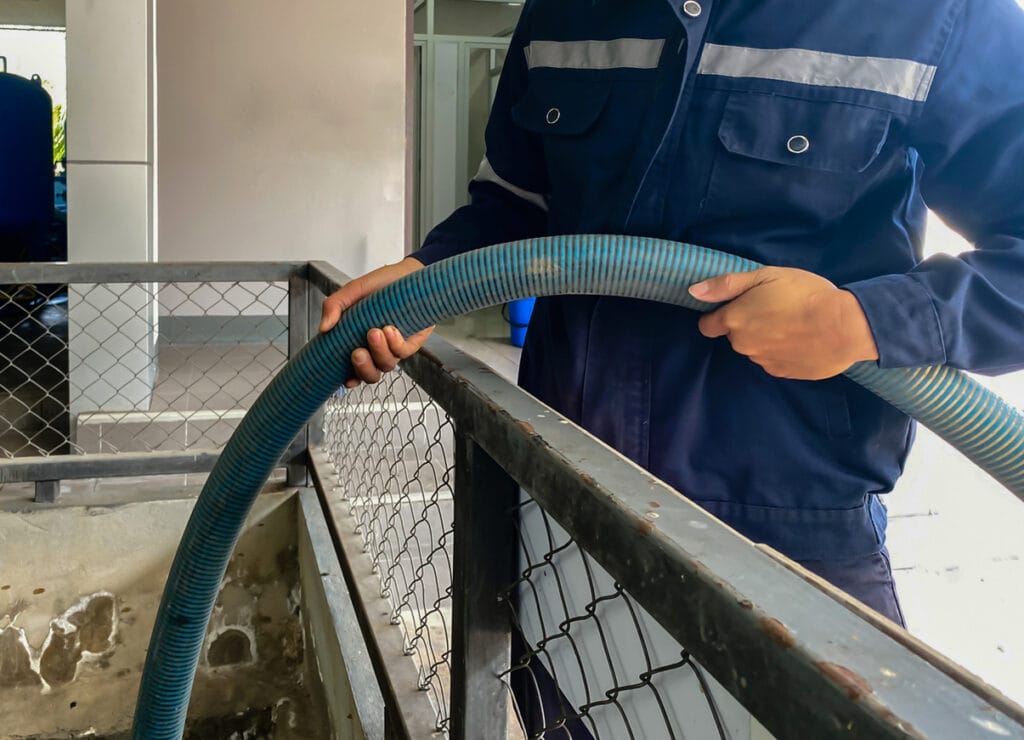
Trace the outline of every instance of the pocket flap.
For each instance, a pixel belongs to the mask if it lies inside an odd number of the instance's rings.
[[[881,150],[887,138],[891,117],[889,112],[850,104],[816,100],[804,100],[759,93],[732,93],[728,99],[718,133],[720,141],[728,151],[740,155],[781,164],[806,167],[840,173],[862,172],[872,163]]]
[[[527,93],[512,109],[513,120],[520,126],[535,133],[562,135],[577,135],[585,133],[596,121],[605,105],[609,95],[609,85],[582,81],[555,80],[539,77],[531,80]]]

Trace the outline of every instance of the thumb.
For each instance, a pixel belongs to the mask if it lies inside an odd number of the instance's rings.
[[[765,269],[761,268],[753,271],[723,274],[694,284],[689,288],[690,295],[699,300],[710,303],[718,303],[731,301],[749,290],[765,282],[768,278]]]
[[[362,298],[372,291],[372,285],[368,285],[368,276],[363,276],[348,283],[324,300],[322,307],[322,317],[319,330],[322,334],[332,328],[339,320],[342,314]]]
[[[323,333],[327,331],[335,325],[339,321],[343,308],[340,301],[333,296],[324,300],[322,306],[322,317],[318,332]]]

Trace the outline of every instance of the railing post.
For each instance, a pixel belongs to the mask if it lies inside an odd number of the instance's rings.
[[[288,282],[288,360],[292,359],[305,345],[309,338],[309,283],[305,275],[292,275]],[[299,432],[286,453],[287,481],[288,486],[305,486],[309,485],[306,451],[309,445],[309,424],[307,423]]]
[[[35,493],[34,500],[35,503],[56,503],[60,495],[60,480],[37,480],[34,484]]]
[[[500,677],[510,666],[511,615],[507,605],[499,601],[499,593],[512,581],[516,556],[514,530],[511,518],[518,496],[518,486],[486,452],[456,428],[455,447],[453,581],[450,732],[452,738],[506,738],[508,730],[508,689]]]
[[[322,303],[324,296],[320,289],[315,286],[312,281],[306,278],[307,300],[306,312],[307,320],[307,342],[317,335],[322,311]],[[321,445],[323,441],[323,430],[324,410],[322,406],[310,419],[306,425],[307,435],[307,444],[310,448]]]

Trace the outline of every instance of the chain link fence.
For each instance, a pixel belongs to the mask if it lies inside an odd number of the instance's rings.
[[[391,606],[390,621],[403,631],[405,653],[416,660],[420,689],[429,692],[439,731],[448,727],[450,694],[453,512],[453,425],[446,413],[402,372],[396,370],[375,386],[365,386],[332,398],[324,409],[324,448],[338,474],[339,494],[358,524],[357,531],[380,579],[380,593]]]
[[[6,458],[74,454],[173,451],[222,447],[253,400],[288,358],[288,284],[276,281],[197,281],[163,282],[103,282],[60,284],[7,284],[0,291],[0,455]]]
[[[501,594],[513,613],[513,624],[521,639],[513,641],[512,667],[504,677],[511,687],[522,729],[528,738],[619,740],[702,738],[724,740],[749,736],[749,719],[742,727],[746,712],[693,661],[689,652],[680,646],[534,501],[527,496],[510,518],[518,543],[520,576]],[[727,727],[726,712],[734,725],[732,733]]]
[[[512,667],[501,677],[511,692],[515,715],[510,737],[560,738],[731,738],[720,704],[724,702],[736,717],[738,704],[704,674],[701,668],[525,492],[521,504],[505,513],[519,546],[518,576],[494,597],[506,603],[517,634],[513,638]],[[380,579],[380,594],[389,602],[391,622],[403,633],[405,652],[416,661],[420,689],[430,694],[438,731],[447,732],[450,721],[452,644],[454,425],[442,408],[400,370],[371,385],[332,398],[325,410],[323,447],[337,473],[338,495],[358,523],[357,531]]]

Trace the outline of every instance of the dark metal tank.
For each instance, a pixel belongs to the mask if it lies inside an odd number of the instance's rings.
[[[0,57],[0,261],[20,260],[39,249],[38,240],[44,238],[53,215],[54,189],[52,102],[37,76],[30,80],[7,72],[5,62]]]

